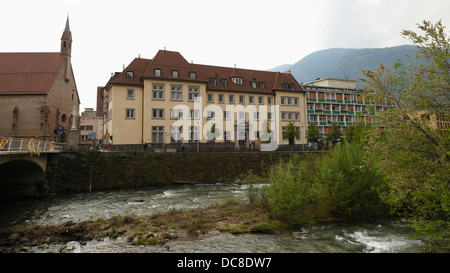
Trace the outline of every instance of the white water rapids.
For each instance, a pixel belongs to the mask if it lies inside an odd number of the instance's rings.
[[[264,234],[248,234],[234,235],[226,233],[215,232],[203,238],[187,242],[174,240],[167,243],[168,247],[150,246],[133,246],[124,238],[111,239],[107,238],[100,241],[90,241],[78,246],[77,252],[111,253],[172,252],[184,253],[188,252],[211,253],[327,253],[397,253],[418,252],[421,246],[421,241],[411,238],[411,230],[399,219],[377,219],[377,220],[352,223],[338,223],[319,225],[296,230],[280,231],[270,235]],[[78,222],[90,220],[105,219],[117,216],[134,215],[138,216],[176,209],[186,210],[206,207],[214,204],[226,202],[231,199],[242,200],[247,200],[247,187],[243,185],[217,185],[188,185],[157,187],[141,189],[120,190],[66,195],[10,203],[2,205],[0,223],[1,227],[24,223],[32,225],[58,225],[69,221]],[[51,245],[45,249],[33,247],[31,252],[59,252],[60,245]]]

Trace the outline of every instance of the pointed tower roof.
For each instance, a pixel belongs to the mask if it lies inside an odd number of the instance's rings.
[[[67,40],[72,41],[72,35],[70,29],[69,21],[69,17],[67,16],[66,24],[65,29],[62,35],[61,40]]]

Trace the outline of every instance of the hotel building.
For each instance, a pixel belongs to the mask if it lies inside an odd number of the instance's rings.
[[[112,145],[149,143],[156,144],[183,143],[196,142],[202,143],[211,142],[226,142],[237,149],[258,148],[268,142],[278,145],[289,145],[289,140],[283,137],[287,126],[291,120],[299,134],[294,144],[306,144],[305,133],[307,127],[306,118],[306,103],[305,90],[290,73],[271,72],[237,68],[195,64],[186,60],[179,52],[160,50],[153,59],[136,58],[121,72],[115,73],[106,85],[103,94],[105,119],[104,124],[105,144],[109,141]]]
[[[387,107],[391,107],[393,104],[388,102],[383,105],[375,105],[369,109],[368,106],[375,104],[367,98],[360,92],[356,89],[356,81],[347,79],[322,78],[324,79],[318,79],[303,86],[306,91],[306,107],[308,124],[315,123],[318,127],[320,136],[325,139],[330,132],[330,128],[333,123],[337,123],[344,131],[350,125],[360,122],[367,124],[374,123],[373,117],[376,112],[383,111]]]

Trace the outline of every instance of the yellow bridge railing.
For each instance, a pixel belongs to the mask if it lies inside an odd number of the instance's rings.
[[[39,156],[41,152],[60,152],[62,149],[62,144],[51,141],[35,139],[31,138],[32,139],[18,138],[4,137],[0,137],[0,152],[29,152],[31,156],[35,155]]]

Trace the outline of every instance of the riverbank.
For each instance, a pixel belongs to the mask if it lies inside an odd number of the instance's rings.
[[[143,216],[116,216],[110,219],[98,219],[94,221],[86,221],[78,223],[70,222],[55,226],[19,226],[0,230],[0,246],[1,252],[29,252],[34,247],[41,249],[48,249],[51,244],[59,244],[63,245],[59,252],[68,252],[67,244],[74,241],[82,245],[88,241],[109,239],[126,238],[128,243],[135,246],[144,245],[157,245],[168,248],[167,243],[174,240],[181,240],[188,241],[211,236],[220,232],[225,232],[233,234],[254,233],[272,233],[285,226],[280,222],[269,218],[265,210],[260,206],[231,201],[223,204],[214,205],[208,208],[193,210],[173,210],[166,212]]]

